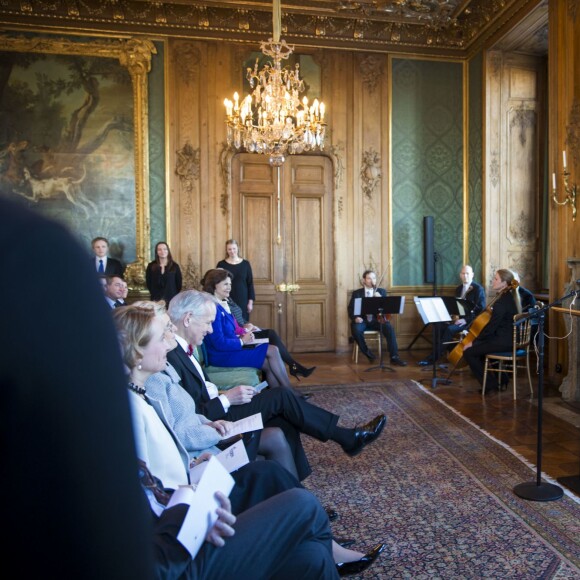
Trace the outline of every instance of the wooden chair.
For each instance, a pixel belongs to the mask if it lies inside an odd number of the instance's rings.
[[[486,355],[483,380],[482,397],[485,393],[487,376],[488,372],[503,373],[511,374],[513,381],[513,399],[516,400],[517,396],[517,388],[516,381],[518,369],[525,368],[527,372],[530,390],[530,396],[533,397],[533,389],[530,369],[529,354],[531,340],[532,328],[531,320],[529,318],[517,326],[513,326],[513,347],[511,351],[504,352],[492,353]],[[514,316],[514,322],[528,315],[524,313]],[[518,364],[518,361],[525,361],[525,364]]]
[[[369,341],[374,342],[379,344],[377,348],[379,361],[382,353],[382,336],[380,332],[375,330],[365,330],[364,333],[364,338],[368,345]],[[354,340],[352,356],[352,360],[358,365],[359,348],[358,343]]]

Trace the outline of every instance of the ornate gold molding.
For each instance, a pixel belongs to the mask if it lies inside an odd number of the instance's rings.
[[[219,164],[222,181],[222,193],[220,197],[220,206],[222,214],[225,218],[227,215],[230,207],[231,187],[231,169],[232,159],[235,152],[229,148],[226,142],[223,142],[219,157]]]
[[[359,50],[408,51],[465,56],[467,50],[474,50],[486,40],[492,32],[520,12],[524,13],[536,0],[457,0],[436,1],[399,0],[363,1],[338,0],[325,3],[286,2],[282,15],[282,33],[292,43]],[[216,40],[233,39],[245,42],[257,39],[265,40],[272,34],[271,2],[240,2],[236,0],[209,1],[199,0],[172,0],[147,2],[137,0],[1,0],[0,5],[0,19],[17,24],[64,26],[79,28],[96,25],[128,34],[139,33],[211,38]],[[575,17],[578,0],[569,0],[569,11]]]
[[[133,86],[134,117],[135,184],[136,237],[136,262],[126,268],[129,285],[140,287],[144,284],[143,272],[150,258],[149,180],[148,97],[147,76],[150,71],[152,55],[157,52],[153,43],[146,39],[95,39],[85,42],[77,42],[65,37],[29,37],[11,34],[0,34],[1,51],[10,52],[36,53],[114,58],[129,71]]]
[[[364,57],[360,63],[360,69],[363,85],[367,87],[370,93],[374,92],[382,78],[383,74],[383,66],[382,68],[383,59],[376,55],[369,55]]]
[[[371,148],[370,150],[363,152],[363,158],[361,166],[360,175],[362,182],[362,188],[363,192],[370,201],[373,197],[374,192],[382,177],[381,162],[378,152]]]
[[[566,142],[568,149],[572,155],[575,162],[577,162],[579,157],[580,139],[580,104],[577,97],[575,97],[570,111],[569,122],[566,127]]]

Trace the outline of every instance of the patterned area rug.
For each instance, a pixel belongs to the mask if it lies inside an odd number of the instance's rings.
[[[355,548],[364,551],[380,540],[387,544],[387,550],[362,578],[406,578],[416,580],[439,578],[547,579],[580,578],[580,505],[570,497],[544,503],[520,499],[511,491],[516,484],[535,480],[535,471],[517,456],[446,405],[415,381],[389,381],[385,383],[308,387],[316,395],[311,401],[340,415],[340,425],[347,426],[363,423],[382,411],[388,415],[388,423],[382,436],[355,458],[348,458],[337,445],[303,438],[314,472],[305,482],[325,506],[335,508],[341,516],[332,524],[334,536],[357,538]]]

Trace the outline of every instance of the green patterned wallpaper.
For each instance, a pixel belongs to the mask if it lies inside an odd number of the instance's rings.
[[[165,130],[164,113],[165,109],[164,98],[164,43],[156,42],[157,55],[152,55],[152,63],[148,81],[149,108],[149,162],[150,172],[149,176],[150,198],[150,217],[151,231],[150,235],[151,255],[152,257],[156,242],[166,240],[166,210],[165,187]]]
[[[456,284],[463,254],[463,95],[462,76],[463,68],[462,63],[413,60],[409,59],[392,59],[392,206],[393,286],[423,285],[423,236],[422,232],[423,216],[433,216],[435,225],[435,249],[440,257],[437,266],[437,285]]]
[[[478,53],[469,63],[468,82],[469,124],[468,151],[469,155],[468,172],[468,260],[474,269],[476,281],[482,282],[482,246],[483,242],[482,225],[482,160],[483,148],[482,131],[483,113],[482,108],[483,104],[482,87],[482,65],[483,61],[482,54]]]

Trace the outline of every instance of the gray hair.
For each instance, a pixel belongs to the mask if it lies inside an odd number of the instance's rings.
[[[213,296],[205,292],[201,292],[196,290],[185,290],[176,295],[169,303],[168,314],[173,323],[176,324],[182,321],[186,314],[191,313],[195,318],[203,316],[206,312],[210,304],[215,306],[215,300]]]

